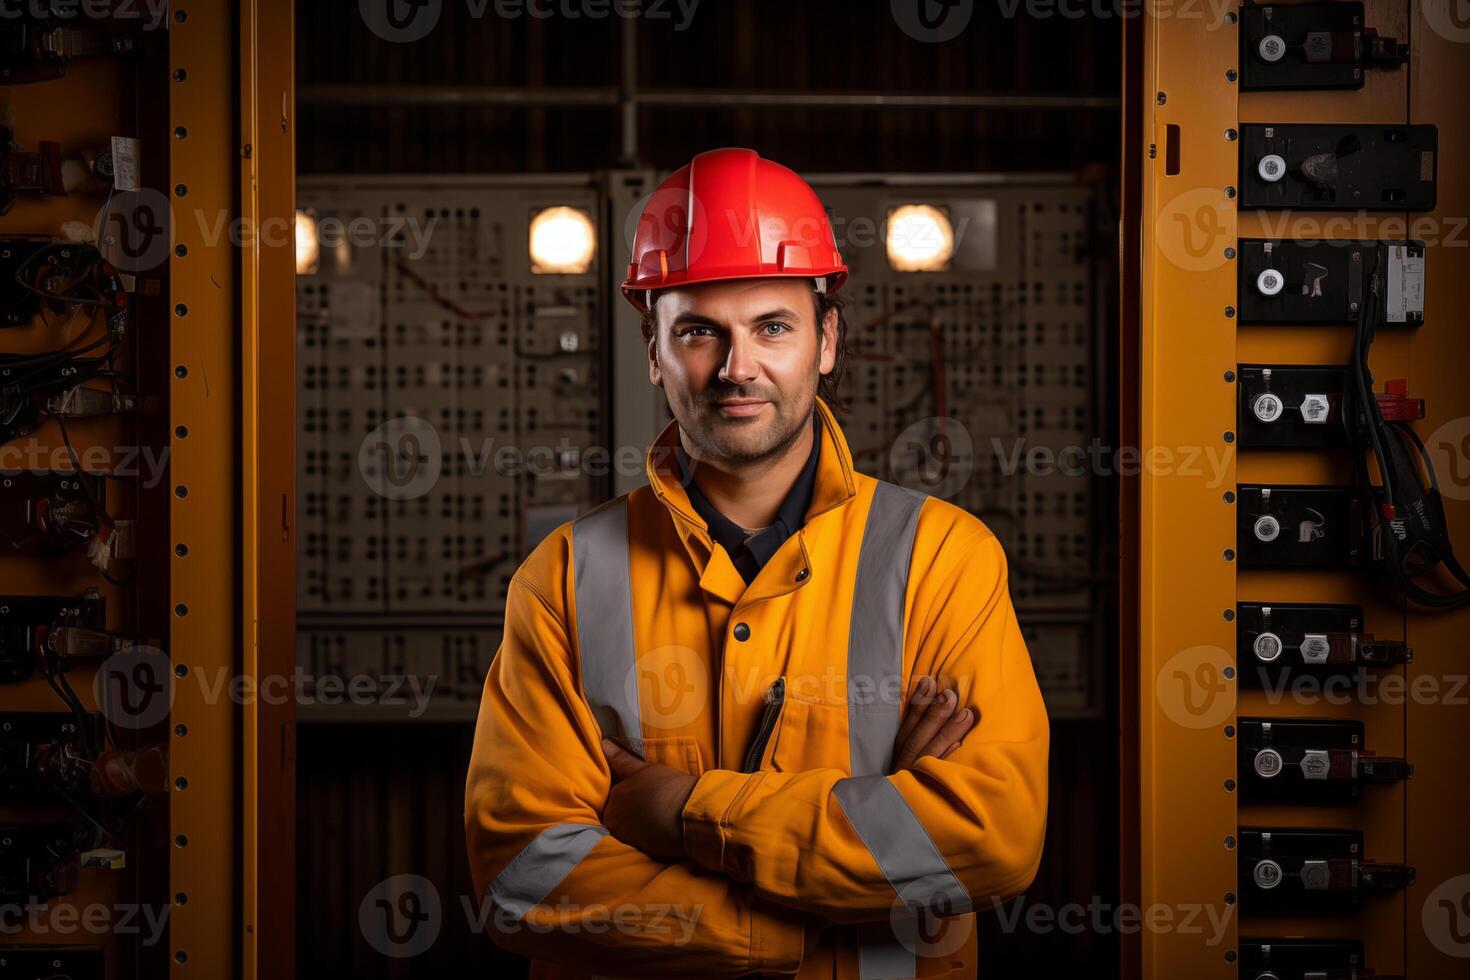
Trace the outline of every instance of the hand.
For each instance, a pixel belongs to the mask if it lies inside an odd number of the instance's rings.
[[[976,720],[976,713],[969,707],[956,712],[957,694],[952,689],[937,693],[934,679],[925,675],[919,682],[912,696],[895,741],[893,772],[911,768],[920,757],[930,755],[943,759],[955,749]]]
[[[604,737],[602,747],[615,779],[603,812],[603,824],[615,838],[655,858],[668,862],[680,861],[687,857],[683,840],[683,809],[694,789],[696,777],[664,765],[646,762]]]

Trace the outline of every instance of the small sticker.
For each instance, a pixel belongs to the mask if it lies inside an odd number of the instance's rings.
[[[135,191],[139,189],[139,164],[140,144],[137,138],[113,136],[111,140],[111,153],[113,164],[113,175],[114,189],[118,191]]]

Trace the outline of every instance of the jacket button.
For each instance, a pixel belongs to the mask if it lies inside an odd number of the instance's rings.
[[[750,635],[750,629],[746,623],[740,622],[734,627],[733,634],[736,639],[740,641],[744,641],[748,639]]]
[[[798,571],[795,577],[796,581],[800,582],[805,580],[808,577],[809,571],[806,567]]]

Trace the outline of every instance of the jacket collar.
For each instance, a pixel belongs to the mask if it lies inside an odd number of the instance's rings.
[[[645,470],[650,486],[658,500],[669,510],[679,534],[701,574],[701,584],[705,589],[734,603],[746,592],[746,584],[723,550],[714,548],[708,525],[696,512],[680,479],[680,469],[675,449],[679,444],[678,420],[671,420],[655,439],[646,456]],[[811,503],[804,516],[804,523],[826,512],[848,503],[857,493],[851,452],[841,429],[827,404],[818,395],[814,409],[821,421],[820,432],[821,443]],[[801,542],[793,560],[800,563],[809,557],[800,531],[794,536]],[[761,583],[763,574],[751,588]]]

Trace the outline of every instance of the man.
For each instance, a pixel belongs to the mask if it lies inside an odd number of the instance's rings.
[[[486,681],[467,782],[465,823],[475,888],[491,905],[487,926],[498,943],[533,959],[533,977],[725,977],[767,974],[808,978],[975,977],[974,912],[1028,887],[1039,865],[1046,814],[1048,722],[1008,592],[1005,554],[979,519],[952,505],[858,473],[833,411],[845,329],[836,293],[848,276],[820,200],[798,175],[745,149],[704,152],[660,185],[643,212],[623,293],[643,313],[651,383],[662,387],[674,418],[647,453],[648,484],[556,529],[517,570],[507,596],[504,639]]]

